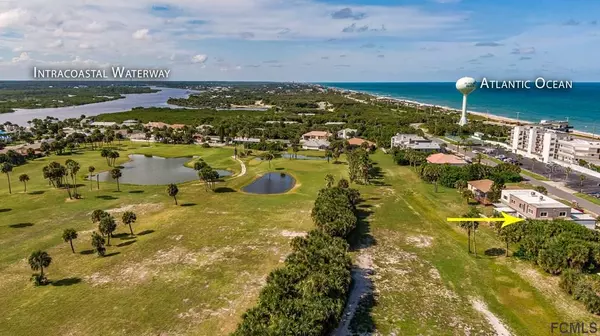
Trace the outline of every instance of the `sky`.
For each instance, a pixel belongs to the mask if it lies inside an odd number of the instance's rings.
[[[547,79],[582,81],[600,81],[600,64],[597,60],[600,48],[600,1],[580,0],[501,0],[167,0],[163,1],[141,0],[0,0],[0,79],[31,79],[33,66],[45,69],[118,67],[171,69],[170,80],[236,80],[312,82],[367,81],[395,82],[432,81],[452,81],[464,76],[503,80],[527,80],[541,76]]]

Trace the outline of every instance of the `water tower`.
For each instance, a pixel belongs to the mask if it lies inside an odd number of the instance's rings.
[[[462,113],[459,123],[460,126],[463,126],[467,124],[467,96],[471,93],[476,89],[476,82],[474,78],[468,77],[464,77],[459,79],[456,83],[456,87],[458,91],[459,91],[463,94]]]

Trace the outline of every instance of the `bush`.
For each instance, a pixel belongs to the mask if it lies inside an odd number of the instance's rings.
[[[571,270],[565,270],[561,275],[560,281],[559,284],[560,288],[562,289],[569,294],[573,294],[574,289],[581,280],[582,275],[578,272]]]
[[[200,146],[203,148],[210,148],[210,144],[206,142],[205,142]]]
[[[36,273],[32,275],[31,280],[33,281],[35,286],[43,286],[48,284],[49,282],[46,276],[45,275],[41,275]]]

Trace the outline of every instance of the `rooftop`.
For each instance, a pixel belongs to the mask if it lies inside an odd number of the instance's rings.
[[[541,206],[548,207],[552,207],[569,208],[571,207],[559,202],[548,196],[540,193],[534,190],[528,189],[524,190],[504,190],[503,192],[517,197],[523,201],[531,205]]]
[[[331,136],[331,134],[329,132],[325,131],[311,131],[302,135],[305,136]]]
[[[355,137],[347,140],[350,145],[360,146],[364,143],[366,142],[369,146],[372,146],[376,144],[374,143],[369,141],[361,138],[357,138]]]
[[[409,148],[414,149],[431,149],[435,150],[440,149],[440,145],[438,143],[430,142],[418,142],[414,143],[405,145]]]
[[[430,163],[437,164],[466,164],[466,161],[452,154],[437,153],[431,155],[427,157],[427,161]]]
[[[470,181],[467,183],[476,189],[486,193],[490,191],[492,186],[494,182],[492,180],[486,179],[482,179],[484,180],[478,180]]]

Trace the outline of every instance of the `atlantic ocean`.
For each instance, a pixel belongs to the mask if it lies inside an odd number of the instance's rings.
[[[526,121],[537,122],[541,120],[568,120],[579,131],[600,133],[600,83],[580,83],[574,82],[572,88],[567,90],[535,89],[492,89],[478,88],[468,97],[468,110],[492,114]],[[347,82],[345,83],[318,83],[324,86],[359,91],[375,95],[408,100],[460,109],[462,102],[462,95],[456,90],[454,82],[412,83],[373,83]]]

